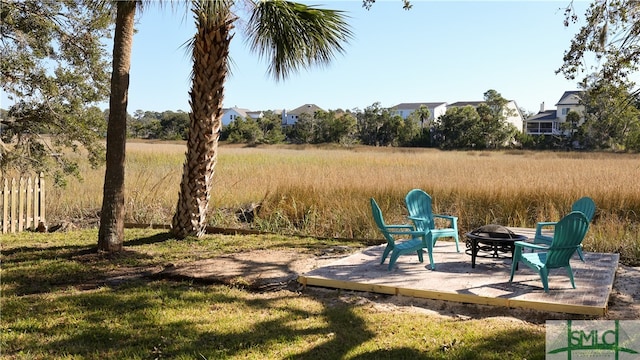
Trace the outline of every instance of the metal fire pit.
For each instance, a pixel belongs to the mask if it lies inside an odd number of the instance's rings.
[[[512,259],[515,246],[515,241],[522,241],[527,240],[527,236],[516,234],[504,226],[493,224],[488,224],[480,227],[466,234],[466,253],[471,255],[472,259],[472,268],[475,268],[476,256],[498,258],[507,257],[505,254],[509,253]]]

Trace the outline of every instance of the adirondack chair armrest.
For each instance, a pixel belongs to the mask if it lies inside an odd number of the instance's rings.
[[[458,217],[456,216],[447,215],[439,214],[434,214],[433,217],[436,218],[444,219],[449,221],[451,225],[448,227],[455,228],[457,227],[457,221]]]
[[[557,223],[558,222],[539,222],[536,224],[536,228],[535,237],[547,237],[541,233],[544,227],[555,227]]]
[[[387,231],[388,234],[395,235],[410,235],[413,237],[419,237],[423,236],[428,232],[422,231],[408,230],[410,231]]]
[[[424,234],[424,231],[416,231],[412,229],[414,228],[410,228],[410,230],[387,230],[387,233],[394,235],[420,235]]]
[[[547,246],[539,245],[527,242],[521,241],[517,241],[513,244],[517,247],[535,249],[544,250],[548,250],[548,248]]]
[[[388,229],[412,229],[414,228],[413,225],[407,224],[399,224],[395,225],[386,225],[385,227]]]
[[[439,214],[433,214],[433,217],[435,217],[447,219],[451,219],[451,220],[459,218],[456,216],[447,215]]]
[[[428,219],[424,217],[414,216],[408,215],[410,216],[407,216],[408,219],[414,221],[424,221],[428,220]]]

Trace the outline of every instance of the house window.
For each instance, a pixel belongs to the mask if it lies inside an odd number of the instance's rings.
[[[540,123],[532,122],[531,123],[527,123],[527,128],[528,132],[538,132],[539,124]]]
[[[561,113],[563,115],[567,115],[570,109],[568,108],[562,108]]]
[[[528,133],[537,134],[548,134],[553,133],[553,123],[551,122],[530,122],[532,123],[527,123],[527,131]]]

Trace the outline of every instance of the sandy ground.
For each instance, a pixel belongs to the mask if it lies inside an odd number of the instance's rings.
[[[550,319],[579,318],[578,315],[539,312],[534,310],[504,308],[397,296],[311,287],[304,288],[296,281],[299,275],[348,255],[353,251],[348,248],[338,247],[313,254],[304,254],[294,251],[281,251],[265,250],[231,255],[181,264],[170,264],[152,275],[163,278],[186,279],[208,283],[221,283],[242,286],[252,290],[264,292],[279,290],[297,291],[312,296],[327,298],[332,297],[338,301],[365,305],[378,311],[415,312],[439,316],[462,318],[504,317],[506,321],[518,321],[543,322]],[[609,299],[607,319],[640,319],[640,267],[631,267],[620,265],[617,271],[612,292]]]

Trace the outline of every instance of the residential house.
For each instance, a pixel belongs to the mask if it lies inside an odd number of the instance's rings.
[[[526,120],[526,133],[532,135],[558,135],[563,134],[562,124],[566,122],[567,114],[572,111],[577,112],[580,116],[580,125],[584,120],[584,105],[581,105],[581,96],[584,91],[565,91],[558,102],[555,109],[549,110],[544,110],[544,103],[541,104],[540,112]]]
[[[317,112],[315,111],[324,110],[314,104],[306,104],[287,112],[286,110],[282,110],[282,126],[290,126],[296,123],[300,115],[304,114],[308,114],[312,116]]]
[[[427,107],[430,113],[430,118],[429,116],[428,123],[434,122],[432,121],[438,118],[446,113],[447,103],[445,102],[424,102],[422,103],[402,103],[392,107],[391,109],[395,114],[400,115],[404,120],[412,113],[416,110],[423,106]]]
[[[251,111],[247,109],[240,108],[233,106],[235,107],[223,109],[222,123],[224,126],[228,125],[233,121],[240,117],[249,119],[247,118],[257,119],[262,118],[264,114],[262,111]]]
[[[524,128],[524,117],[521,111],[514,100],[508,100],[504,114],[506,117],[506,122],[512,124],[518,131],[523,132]],[[484,101],[460,101],[448,105],[448,107],[459,107],[470,106],[477,107],[481,104],[487,103]]]

